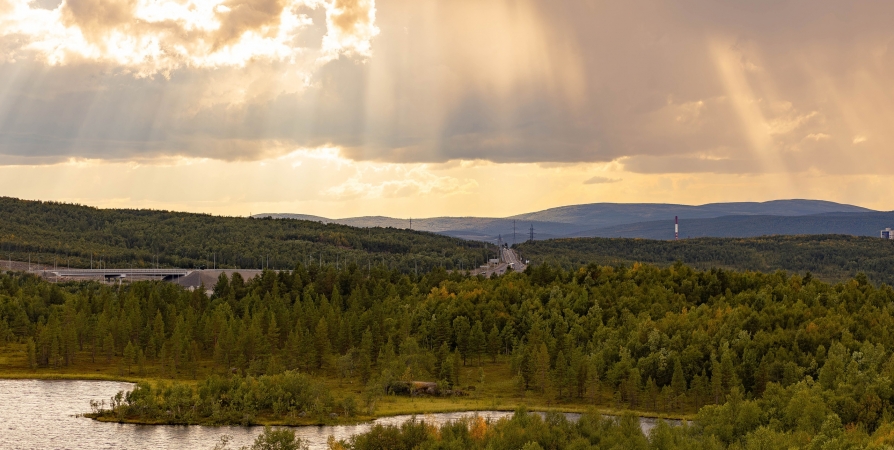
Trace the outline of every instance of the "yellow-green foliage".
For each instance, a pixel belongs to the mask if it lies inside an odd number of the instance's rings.
[[[894,417],[894,333],[894,288],[874,286],[861,276],[833,286],[808,276],[693,269],[679,263],[665,268],[636,264],[631,267],[586,266],[570,272],[541,265],[527,271],[487,280],[436,270],[418,277],[383,269],[299,267],[289,272],[267,272],[251,281],[221,277],[210,296],[163,283],[142,282],[113,287],[90,284],[52,284],[24,275],[0,275],[0,320],[11,335],[3,351],[6,372],[97,373],[108,375],[205,380],[210,373],[226,378],[258,379],[294,371],[307,374],[333,392],[333,404],[353,401],[358,415],[481,407],[510,408],[520,403],[556,408],[596,406],[616,410],[628,409],[669,414],[689,414],[705,406],[736,401],[734,409],[703,409],[703,428],[729,446],[763,427],[801,439],[820,434],[826,422],[872,435]],[[442,397],[411,397],[411,381],[435,382]],[[27,341],[33,338],[36,369],[29,368]],[[704,411],[726,419],[712,426]]]

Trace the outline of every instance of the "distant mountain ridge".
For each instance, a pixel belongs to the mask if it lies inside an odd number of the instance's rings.
[[[440,217],[411,219],[413,230],[428,231],[471,240],[492,241],[502,235],[504,242],[513,243],[526,241],[533,225],[536,240],[563,237],[621,236],[660,239],[673,239],[673,217],[678,216],[691,236],[721,236],[715,233],[724,232],[722,236],[741,237],[754,235],[731,235],[722,227],[730,227],[734,230],[744,228],[765,234],[791,234],[780,229],[823,229],[825,233],[855,234],[844,230],[859,230],[859,235],[869,235],[869,225],[858,227],[843,224],[859,220],[855,217],[835,219],[831,222],[844,227],[840,230],[834,227],[822,227],[823,214],[871,214],[880,212],[862,207],[819,200],[792,199],[757,202],[712,203],[703,205],[598,203],[564,206],[502,218],[478,217]],[[379,227],[410,228],[410,219],[373,216],[333,219],[303,214],[265,213],[253,216],[305,220],[361,227]],[[800,221],[780,221],[768,219],[786,217],[814,217]],[[875,217],[872,227],[886,219]],[[773,224],[783,227],[778,230]]]
[[[861,207],[825,201],[793,199],[794,200],[776,200],[764,202],[748,202],[714,203],[697,206],[674,204],[635,204],[601,203],[560,207],[509,217],[509,219],[542,221],[579,224],[589,223],[598,225],[594,228],[646,221],[677,216],[689,219],[718,217],[732,215],[769,215],[792,216],[808,215],[835,212],[870,212],[874,210]]]
[[[801,216],[761,215],[739,216],[728,216],[706,219],[680,220],[680,238],[723,237],[742,238],[775,235],[812,235],[835,234],[878,237],[881,229],[894,226],[894,212],[865,212],[861,213],[827,213]],[[642,238],[664,240],[673,239],[673,220],[661,220],[621,225],[575,233],[567,237],[611,237]]]

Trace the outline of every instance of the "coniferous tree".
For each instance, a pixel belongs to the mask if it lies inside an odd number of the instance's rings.
[[[486,347],[488,356],[490,356],[492,362],[496,362],[497,355],[499,354],[501,348],[501,344],[499,331],[495,323],[488,334]]]
[[[456,388],[460,388],[461,378],[461,368],[463,364],[461,362],[461,357],[459,351],[454,351],[451,360],[451,367],[452,371],[451,376],[451,384]]]
[[[477,320],[475,324],[472,328],[469,338],[469,352],[471,357],[477,359],[477,365],[481,366],[481,356],[485,353],[487,344],[485,335],[483,331],[481,322]]]
[[[115,343],[113,335],[111,332],[107,332],[102,342],[102,352],[105,357],[107,362],[111,362],[113,357],[115,356]]]
[[[640,372],[638,368],[634,367],[629,372],[626,382],[626,393],[627,399],[630,405],[635,408],[639,405],[640,398],[640,393],[642,389],[642,384]]]
[[[324,318],[320,318],[319,322],[318,322],[314,333],[316,358],[316,368],[323,368],[324,365],[329,356],[331,343],[330,342],[328,326],[326,321]]]
[[[453,374],[452,357],[449,347],[446,341],[442,343],[437,352],[436,358],[435,373],[438,380],[443,380],[452,383]]]
[[[166,341],[165,326],[163,318],[160,310],[156,310],[156,313],[152,323],[152,330],[150,340],[150,344],[148,347],[149,355],[156,358],[158,357],[162,346]]]
[[[533,378],[533,385],[537,388],[539,392],[544,393],[550,389],[549,377],[550,379],[550,365],[548,349],[544,343],[542,343],[534,349],[531,361],[531,366]]]
[[[361,340],[360,347],[358,351],[358,372],[361,382],[366,383],[369,381],[372,376],[372,354],[373,350],[372,333],[368,327],[363,333]]]
[[[563,351],[560,350],[556,358],[555,365],[553,372],[554,386],[555,386],[559,397],[562,398],[567,394],[570,387],[569,378],[569,366]]]
[[[679,408],[679,399],[684,396],[687,390],[687,385],[686,381],[679,358],[674,358],[674,369],[671,382],[672,395],[674,396],[674,406]]]
[[[28,365],[29,369],[36,369],[38,364],[36,346],[34,339],[29,337],[26,341],[27,357]]]
[[[465,365],[470,351],[470,336],[471,326],[467,317],[463,316],[458,316],[453,321],[453,328],[455,347],[462,357],[462,364]]]
[[[132,342],[128,342],[124,349],[123,356],[126,367],[128,373],[132,373],[132,367],[136,362],[137,356],[136,349]]]
[[[644,389],[646,398],[645,403],[647,403],[649,409],[654,410],[658,410],[661,398],[660,391],[656,383],[652,377],[648,377],[645,384],[645,389]]]

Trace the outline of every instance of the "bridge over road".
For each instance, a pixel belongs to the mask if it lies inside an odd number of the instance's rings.
[[[220,275],[224,274],[231,279],[236,272],[246,281],[263,274],[263,270],[257,269],[218,269],[144,268],[116,268],[96,269],[74,268],[67,267],[61,268],[50,265],[19,261],[0,261],[0,271],[19,271],[33,273],[51,281],[93,280],[110,282],[128,280],[132,281],[145,280],[156,280],[172,282],[192,290],[203,285],[207,291],[216,284]]]
[[[47,269],[41,270],[38,272],[46,278],[83,279],[140,279],[175,280],[179,278],[187,276],[191,271],[186,269],[143,269],[136,268],[130,269],[78,269],[67,268],[63,269]]]

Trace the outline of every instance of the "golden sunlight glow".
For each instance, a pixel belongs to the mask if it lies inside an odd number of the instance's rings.
[[[631,2],[551,2],[544,0],[6,0],[0,2],[0,194],[26,198],[78,202],[101,206],[150,207],[221,213],[290,212],[342,217],[363,215],[420,216],[462,215],[503,216],[568,204],[599,202],[663,202],[693,204],[797,198],[823,199],[891,210],[892,198],[884,194],[894,172],[890,143],[894,141],[893,46],[884,1],[851,6],[854,21],[836,21],[838,7],[828,0],[803,10],[782,8],[772,14],[739,14],[748,3],[695,0],[691,7],[655,0]]]
[[[55,10],[36,8],[31,0],[11,0],[11,8],[0,9],[0,37],[16,36],[21,45],[4,57],[9,61],[34,55],[52,65],[63,65],[80,59],[113,64],[142,77],[161,73],[167,75],[173,70],[183,67],[205,68],[227,66],[241,67],[252,61],[263,60],[310,64],[318,60],[324,62],[345,54],[369,56],[371,52],[370,40],[377,34],[374,0],[190,0],[183,2],[175,0],[65,0]],[[318,9],[325,9],[327,33],[318,47],[296,45],[305,31],[316,25],[309,14]]]
[[[376,215],[399,217],[469,216],[501,217],[563,205],[597,202],[657,202],[695,204],[714,202],[766,200],[780,198],[777,188],[788,174],[739,175],[719,174],[641,174],[624,171],[623,161],[598,164],[501,164],[470,160],[456,160],[440,164],[402,164],[353,161],[342,156],[337,148],[298,149],[285,155],[258,161],[226,162],[212,159],[174,157],[135,162],[112,162],[88,159],[73,159],[56,165],[0,166],[0,189],[6,195],[32,199],[51,199],[103,207],[156,208],[233,215],[267,212],[298,212],[337,218]],[[888,202],[875,194],[893,181],[893,176],[807,174],[785,196],[795,198],[816,198],[853,203],[872,208],[885,209]],[[108,187],[114,187],[115,196],[108,196]],[[702,193],[696,200],[691,195],[692,191]]]

